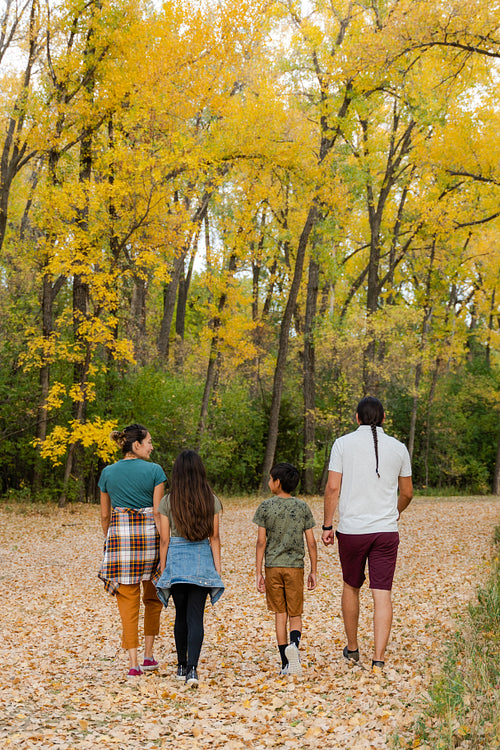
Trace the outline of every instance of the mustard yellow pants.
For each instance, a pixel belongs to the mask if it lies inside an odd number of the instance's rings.
[[[122,623],[122,646],[126,649],[136,648],[140,645],[138,635],[141,586],[138,582],[137,584],[121,584],[115,594]],[[160,616],[163,606],[156,594],[156,588],[150,580],[146,580],[141,582],[143,587],[144,619],[144,636],[159,635]]]

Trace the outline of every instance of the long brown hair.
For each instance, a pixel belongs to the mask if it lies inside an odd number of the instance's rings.
[[[173,519],[179,534],[190,541],[201,541],[213,535],[214,527],[214,496],[207,479],[205,467],[199,455],[194,450],[183,450],[177,457],[174,463],[172,471],[170,494],[170,505]]]

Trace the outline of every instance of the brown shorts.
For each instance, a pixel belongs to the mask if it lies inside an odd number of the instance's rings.
[[[399,532],[387,532],[360,534],[345,534],[336,532],[339,548],[339,554],[343,575],[343,581],[354,588],[360,588],[365,580],[365,567],[368,560],[370,583],[370,589],[385,590],[391,590],[395,571],[399,541]]]
[[[303,606],[304,568],[275,567],[265,568],[266,601],[268,609],[276,613],[287,613],[289,617],[300,616],[303,611]]]

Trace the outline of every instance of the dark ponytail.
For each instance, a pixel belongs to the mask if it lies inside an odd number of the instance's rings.
[[[143,426],[136,423],[126,427],[121,431],[115,430],[110,434],[110,438],[121,448],[123,455],[133,451],[133,445],[137,440],[140,444],[148,436],[148,430]]]
[[[370,426],[372,433],[374,445],[376,461],[376,474],[380,479],[379,468],[378,443],[377,426],[382,426],[384,418],[384,411],[382,403],[377,399],[373,397],[364,397],[359,403],[357,407],[357,414],[361,424]]]

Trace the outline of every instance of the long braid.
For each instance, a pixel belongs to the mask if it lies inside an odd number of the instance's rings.
[[[378,443],[377,426],[373,423],[370,425],[373,437],[375,453],[376,461],[376,473],[379,479],[380,477],[379,468]]]
[[[382,425],[384,418],[384,411],[383,406],[379,400],[373,397],[364,397],[359,403],[357,409],[357,413],[360,423],[371,428],[373,438],[376,462],[376,473],[378,478],[380,478],[379,467],[378,438],[377,427]]]

